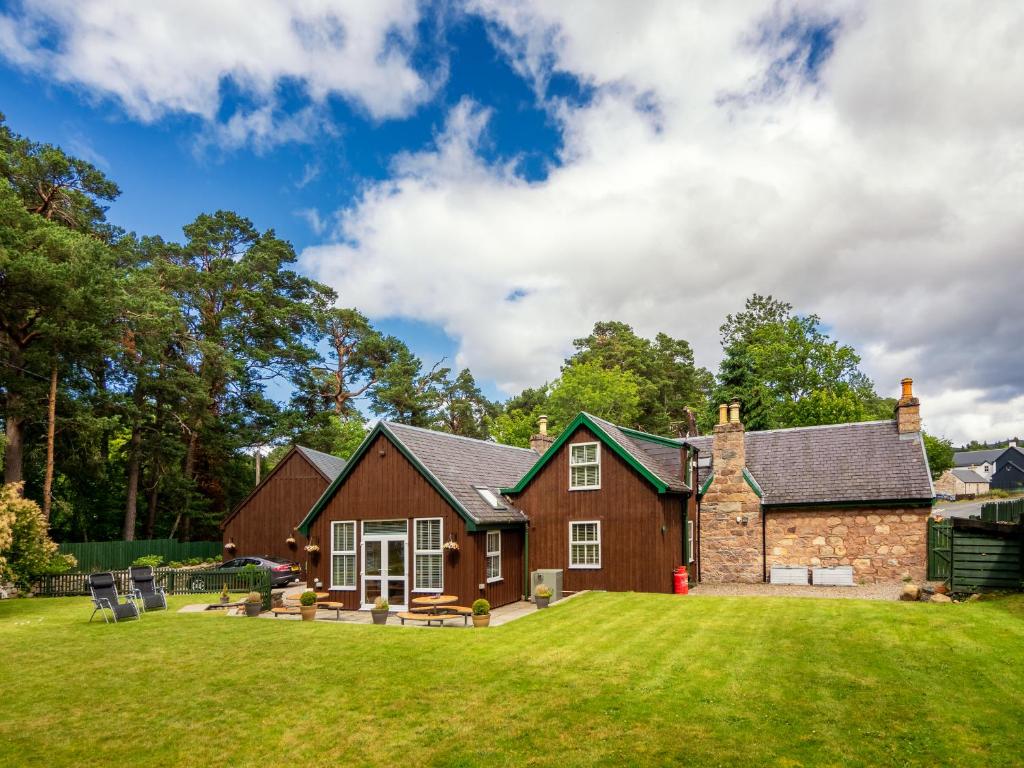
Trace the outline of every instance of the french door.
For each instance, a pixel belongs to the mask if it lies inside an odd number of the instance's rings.
[[[386,598],[391,610],[407,610],[407,521],[367,521],[363,523],[362,554],[362,601],[364,609],[372,608],[376,599],[382,595]]]

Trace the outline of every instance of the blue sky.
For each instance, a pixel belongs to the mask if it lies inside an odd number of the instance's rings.
[[[174,0],[154,5],[125,0],[13,0],[0,6],[0,107],[14,130],[92,160],[123,187],[110,219],[130,230],[173,237],[202,210],[233,209],[294,243],[301,270],[329,284],[386,330],[402,337],[426,361],[469,367],[491,397],[503,397],[557,376],[560,363],[597,320],[621,319],[649,337],[660,331],[691,341],[698,363],[714,369],[720,356],[717,326],[753,292],[785,298],[801,313],[816,313],[836,339],[855,346],[880,394],[895,395],[903,375],[915,377],[927,430],[961,441],[1024,434],[1024,367],[1012,314],[1024,289],[1019,253],[1024,224],[1017,208],[1024,182],[1023,5],[1013,0],[948,5],[938,14],[929,0],[772,0],[739,4],[709,0],[594,3],[590,0],[379,0],[369,3],[341,0]]]

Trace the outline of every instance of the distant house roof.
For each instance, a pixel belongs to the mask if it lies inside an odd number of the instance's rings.
[[[1004,448],[993,449],[955,452],[953,459],[954,467],[967,467],[979,465],[985,463],[994,463],[997,458],[1007,450]]]
[[[369,433],[343,469],[308,513],[298,528],[305,534],[314,520],[378,436],[383,433],[471,526],[526,522],[526,516],[507,499],[501,496],[501,488],[513,484],[534,465],[538,457],[534,451],[395,423],[382,421]],[[480,489],[486,489],[496,496],[497,508],[480,493]]]
[[[969,468],[954,468],[951,471],[954,476],[962,482],[967,483],[982,483],[987,485],[989,481],[988,479]]]
[[[675,439],[658,436],[619,426],[590,414],[582,412],[571,422],[529,471],[505,488],[505,493],[520,493],[567,440],[582,426],[590,430],[609,448],[654,486],[659,493],[670,492],[685,492],[691,490],[683,475],[682,449],[685,442]]]
[[[333,481],[343,469],[347,463],[344,459],[325,453],[301,446],[296,445],[295,449],[300,453],[329,481]]]
[[[767,506],[822,504],[892,501],[929,501],[935,496],[921,436],[900,436],[893,420],[819,426],[745,433],[745,466],[763,492],[762,503]],[[713,436],[687,438],[703,455],[711,455]],[[699,470],[702,475],[711,470]]]

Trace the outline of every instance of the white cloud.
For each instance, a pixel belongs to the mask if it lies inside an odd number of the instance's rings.
[[[92,95],[115,98],[131,116],[149,122],[169,113],[191,114],[217,125],[225,84],[230,83],[251,105],[215,127],[212,137],[230,147],[252,140],[264,144],[299,138],[318,124],[317,111],[330,95],[342,96],[376,120],[405,116],[431,96],[437,84],[419,73],[410,61],[420,12],[415,0],[380,0],[372,3],[319,0],[181,0],[159,3],[140,3],[133,0],[25,0],[16,9],[0,15],[0,52],[12,63],[61,82],[83,87]],[[279,88],[297,83],[311,104],[309,113],[286,119],[280,117]]]
[[[857,345],[882,394],[894,394],[901,375],[914,375],[930,428],[958,440],[1020,433],[1024,359],[1019,353],[1017,315],[1024,284],[1020,253],[1024,224],[1018,209],[1024,186],[1024,49],[1019,47],[1024,11],[1019,4],[846,3],[812,4],[667,3],[479,3],[504,51],[543,93],[552,72],[569,72],[593,89],[593,100],[581,106],[545,96],[563,134],[562,163],[542,182],[527,183],[505,165],[488,165],[476,151],[490,113],[467,100],[457,106],[432,150],[397,158],[391,179],[371,186],[342,215],[342,242],[306,250],[302,263],[372,315],[411,317],[439,324],[460,343],[459,361],[510,391],[553,377],[572,337],[585,334],[596,319],[624,319],[646,334],[661,330],[689,338],[705,365],[717,362],[717,325],[752,292],[773,293],[822,316],[839,339]],[[830,20],[836,25],[834,52],[811,77],[804,70],[811,52],[801,31]]]

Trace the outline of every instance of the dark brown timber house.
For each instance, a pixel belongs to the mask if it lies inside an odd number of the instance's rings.
[[[344,460],[328,454],[300,446],[293,446],[254,490],[234,508],[221,525],[222,536],[225,546],[223,559],[230,559],[238,555],[257,555],[284,558],[304,563],[306,558],[304,549],[305,539],[296,532],[296,528],[316,501],[346,465]]]

